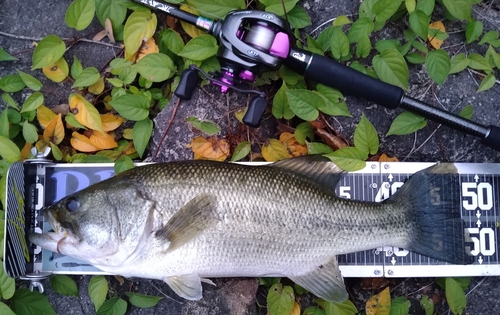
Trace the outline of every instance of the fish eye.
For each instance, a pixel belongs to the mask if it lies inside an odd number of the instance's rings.
[[[80,207],[80,203],[76,198],[72,197],[66,200],[66,209],[71,213],[78,211],[79,207]]]

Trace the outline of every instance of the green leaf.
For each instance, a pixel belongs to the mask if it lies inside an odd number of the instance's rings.
[[[425,62],[425,58],[422,54],[415,52],[408,54],[405,57],[408,62],[414,64],[422,64]]]
[[[285,66],[281,66],[279,70],[279,76],[283,79],[286,84],[292,86],[296,85],[299,81],[303,80],[304,77],[298,73]]]
[[[316,306],[310,306],[304,310],[303,315],[326,315],[326,314],[320,307]]]
[[[424,44],[419,41],[413,41],[412,44],[413,47],[419,51],[425,54],[429,53],[428,52],[428,48]]]
[[[0,302],[0,314],[5,315],[16,315],[11,309],[11,308],[4,303],[2,302]]]
[[[69,112],[65,117],[65,122],[69,124],[71,126],[77,128],[83,129],[87,129],[88,128],[79,122],[78,121],[73,113]]]
[[[485,55],[485,58],[489,63],[492,68],[497,67],[499,70],[500,68],[500,54],[496,52],[496,51],[491,44],[489,46]]]
[[[407,315],[411,306],[411,303],[407,298],[403,297],[397,297],[391,301],[391,304],[390,315]]]
[[[469,60],[465,55],[464,53],[460,53],[456,55],[451,59],[449,75],[450,74],[458,73],[464,70],[469,64]]]
[[[199,130],[208,135],[214,135],[220,132],[220,127],[215,123],[211,121],[207,120],[200,120],[195,117],[191,116],[186,118],[186,121],[190,124],[196,129]]]
[[[497,31],[491,30],[484,34],[484,35],[479,43],[480,45],[485,44],[490,44],[495,47],[496,47],[500,46],[499,36],[499,32]]]
[[[186,45],[181,51],[178,55],[186,58],[197,61],[201,61],[206,59],[216,54],[218,50],[217,41],[213,36],[209,35],[200,35],[190,40]]]
[[[379,140],[378,135],[376,130],[369,120],[366,117],[363,112],[361,119],[356,128],[354,134],[354,146],[372,155],[374,155],[378,152],[379,148]]]
[[[19,108],[17,102],[13,99],[11,95],[7,93],[2,93],[2,100],[9,106],[15,109],[19,110]]]
[[[294,6],[287,14],[287,16],[289,21],[295,29],[299,29],[303,28],[312,24],[311,19],[304,9],[298,6]]]
[[[11,308],[16,314],[23,315],[56,315],[56,313],[50,304],[46,296],[42,294],[37,291],[31,291],[28,289],[24,288],[17,290],[11,300]]]
[[[99,276],[93,276],[89,283],[88,290],[89,295],[95,307],[96,311],[98,311],[104,302],[106,298],[108,291],[108,283],[105,278],[105,277],[101,275]]]
[[[14,294],[16,289],[15,288],[15,279],[8,276],[4,270],[4,268],[3,264],[1,265],[0,266],[0,297],[5,300],[7,300],[11,298]],[[0,136],[0,148],[2,148],[2,150],[0,150],[0,155],[1,153],[3,157],[3,153],[2,136]],[[4,224],[5,222],[2,217],[0,221],[0,222]],[[16,161],[11,162],[4,158],[8,163],[12,163]]]
[[[426,126],[427,124],[426,120],[423,117],[410,112],[405,111],[396,117],[391,125],[389,130],[386,136],[393,135],[404,135],[412,133]]]
[[[421,305],[425,312],[425,315],[433,315],[434,313],[434,304],[432,300],[426,295],[423,295],[420,301],[420,305]]]
[[[358,42],[367,37],[368,37],[373,30],[374,26],[373,22],[368,18],[366,17],[362,17],[355,21],[352,25],[348,32],[347,36],[349,40],[350,43]]]
[[[301,89],[297,90],[289,90],[285,92],[287,96],[291,110],[300,118],[307,121],[312,121],[317,119],[319,115],[319,112],[316,107],[320,107],[322,103],[324,103],[323,99],[318,95],[312,91]]]
[[[151,119],[147,118],[136,122],[133,128],[133,139],[134,145],[138,153],[141,158],[150,140],[153,128],[153,123]]]
[[[73,57],[74,60],[70,71],[71,75],[74,79],[78,78],[83,71],[83,68],[81,63],[75,54]]]
[[[173,71],[176,67],[172,61],[167,55],[160,53],[152,53],[145,56],[136,64],[134,66],[138,73],[140,73],[143,77],[152,82],[161,82],[166,80],[174,74]]]
[[[66,12],[65,21],[68,27],[73,28],[77,30],[82,30],[89,26],[94,16],[95,8],[95,0],[74,0],[69,6]]]
[[[124,293],[129,297],[129,300],[131,304],[137,307],[142,308],[148,308],[156,306],[161,299],[163,299],[162,297],[147,295],[136,293],[128,292]]]
[[[467,58],[469,59],[469,64],[468,66],[473,69],[478,70],[491,71],[492,69],[491,65],[489,63],[486,59],[486,58],[479,54],[475,53],[470,53]]]
[[[420,10],[424,12],[426,15],[430,16],[434,10],[435,2],[435,0],[418,0],[416,6],[416,10]]]
[[[18,110],[7,108],[9,109],[6,109],[8,117],[8,121],[12,124],[18,124],[21,120],[22,119],[21,115]]]
[[[8,111],[9,110],[5,109],[0,113],[0,136],[1,136],[9,138],[9,132],[10,126],[8,116]]]
[[[410,13],[410,14],[414,12],[416,7],[416,0],[405,0],[405,5],[408,13]]]
[[[233,154],[231,158],[231,162],[239,161],[240,160],[247,156],[250,152],[251,150],[251,146],[249,142],[247,141],[243,141],[236,147]]]
[[[59,161],[62,160],[63,156],[62,152],[61,151],[57,145],[51,142],[50,143],[51,149],[51,153],[55,160]]]
[[[314,133],[312,125],[310,122],[304,122],[299,124],[296,128],[294,132],[294,136],[298,143],[302,145],[306,144],[306,139],[307,137],[310,141],[314,140]]]
[[[465,33],[466,37],[466,43],[469,44],[477,40],[482,33],[483,31],[483,24],[482,22],[477,20],[471,19],[467,24]]]
[[[39,80],[29,74],[23,72],[19,70],[17,70],[18,73],[22,80],[28,88],[29,88],[35,91],[39,91],[43,85],[42,84]]]
[[[268,3],[268,5],[266,5],[265,11],[269,12],[274,13],[280,16],[284,15],[285,12],[289,12],[295,6],[298,1],[299,0],[278,0],[280,1],[272,0],[266,0],[262,1],[259,1],[264,4]],[[284,13],[283,6],[285,7],[285,11]]]
[[[430,21],[430,16],[419,10],[416,10],[409,15],[409,21],[411,29],[423,40],[427,40],[428,30],[429,25]]]
[[[112,22],[113,30],[116,40],[116,34],[119,28],[123,23],[125,19],[127,11],[127,7],[124,4],[122,0],[102,0],[98,1],[95,1],[95,7],[96,15],[98,19],[103,27],[105,26],[105,20],[108,19]]]
[[[21,111],[20,110],[21,113],[30,111],[35,110],[40,106],[42,105],[44,101],[44,97],[42,93],[40,92],[35,92],[29,96],[25,101],[23,104]]]
[[[325,301],[324,307],[325,309],[325,313],[328,315],[336,314],[341,315],[354,315],[358,313],[358,311],[354,304],[349,300],[345,301],[341,303],[335,302],[329,302]]]
[[[87,87],[95,83],[99,80],[100,76],[98,69],[94,67],[88,67],[90,68],[85,68],[75,79],[75,81],[73,85],[72,84],[72,88],[77,87]]]
[[[273,100],[272,111],[275,118],[279,119],[283,118],[285,119],[289,119],[293,118],[295,114],[292,110],[288,101],[287,94],[288,88],[285,82],[283,82],[281,87],[277,92]]]
[[[259,285],[262,285],[269,288],[275,284],[280,283],[281,281],[281,277],[260,277],[258,278],[259,282]]]
[[[469,0],[442,0],[443,3],[446,8],[451,15],[456,18],[460,20],[467,20],[471,17],[472,7],[472,2]]]
[[[333,26],[341,26],[349,24],[353,23],[352,22],[347,16],[343,15],[338,15],[333,22]],[[351,27],[352,29],[352,26]]]
[[[245,0],[188,0],[187,3],[201,12],[203,12],[203,15],[211,17],[220,19],[222,17],[226,16],[228,12],[235,10],[240,10],[246,8],[246,4]]]
[[[459,116],[471,120],[474,112],[473,106],[471,105],[467,105],[460,111]]]
[[[402,0],[378,0],[373,6],[373,13],[376,14],[375,19],[376,23],[375,30],[380,30],[388,19],[389,19],[396,13],[402,2]]]
[[[46,66],[52,65],[62,57],[65,51],[66,47],[65,43],[56,35],[48,35],[39,42],[34,51],[32,61],[32,66],[31,70],[40,69]]]
[[[372,62],[374,66],[376,72],[379,78],[383,81],[400,87],[408,91],[409,72],[408,67],[403,57],[395,48],[390,48],[383,51],[378,55],[374,56]]]
[[[8,92],[12,93],[20,91],[26,86],[22,79],[20,75],[12,74],[13,75],[8,75],[1,78],[0,79],[0,89],[4,91],[4,92]]]
[[[449,73],[451,68],[451,64],[449,55],[442,49],[432,51],[427,54],[425,62],[427,71],[432,80],[438,84],[438,85],[442,85],[446,79]]]
[[[125,314],[127,309],[127,305],[126,301],[118,297],[114,297],[107,300],[106,300],[98,310],[95,315],[123,315]]]
[[[52,275],[50,278],[50,284],[53,290],[58,293],[63,295],[70,296],[78,296],[78,289],[76,284],[74,280],[68,276],[66,275]]]
[[[23,123],[23,127],[22,131],[24,139],[29,143],[33,143],[37,141],[38,139],[38,132],[36,126],[26,121]]]
[[[335,27],[333,33],[333,35],[331,39],[331,50],[332,54],[335,59],[340,60],[345,57],[349,55],[350,49],[349,45],[349,41],[347,37],[344,32],[343,32],[341,27]]]
[[[360,58],[364,58],[368,57],[369,53],[370,53],[372,48],[370,39],[366,36],[359,41],[356,47],[356,57]]]
[[[345,147],[323,156],[327,157],[343,170],[348,171],[355,171],[363,169],[366,165],[366,161],[365,161],[368,157],[367,152],[355,147]]]
[[[289,286],[284,286],[280,283],[276,283],[270,288],[267,297],[268,309],[269,315],[289,315],[293,308],[295,298],[293,288]]]
[[[155,14],[153,14],[148,10],[137,10],[132,13],[128,18],[125,24],[124,31],[124,43],[126,52],[125,59],[128,59],[136,53],[139,49],[144,39],[148,40],[148,39],[152,37],[156,29],[157,25],[157,19]]]
[[[149,113],[150,101],[145,96],[139,95],[125,94],[113,99],[109,103],[120,115],[126,119],[131,120],[139,121],[144,119],[148,117]]]
[[[445,281],[445,291],[446,299],[450,308],[451,312],[456,315],[462,314],[466,306],[466,297],[463,290],[457,282],[452,278],[448,277]]]
[[[126,156],[122,156],[116,160],[114,166],[114,170],[115,174],[118,174],[127,170],[134,168],[135,166],[132,159],[130,157]]]
[[[485,91],[493,87],[496,82],[496,79],[493,73],[489,73],[481,82],[481,83],[476,92],[480,92]]]
[[[330,147],[325,144],[317,142],[307,142],[306,140],[306,145],[308,150],[308,154],[325,154],[333,152],[333,151]]]
[[[159,45],[163,45],[169,50],[175,54],[177,54],[177,55],[181,52],[185,45],[183,40],[179,33],[172,29],[167,29],[161,33]]]
[[[399,41],[395,39],[390,39],[386,40],[380,40],[376,42],[375,46],[376,50],[380,53],[387,49],[394,49],[399,51],[400,45]]]
[[[1,47],[0,48],[0,61],[14,61],[19,59],[12,56],[8,53]]]

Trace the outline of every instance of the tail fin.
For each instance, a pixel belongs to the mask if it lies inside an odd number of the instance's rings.
[[[455,264],[467,264],[472,263],[474,259],[465,253],[464,223],[461,217],[461,210],[455,201],[460,200],[460,189],[456,166],[446,163],[433,166],[416,173],[403,185],[390,201],[402,204],[404,209],[407,209],[408,222],[412,223],[410,230],[410,238],[407,249],[420,254],[442,261]]]

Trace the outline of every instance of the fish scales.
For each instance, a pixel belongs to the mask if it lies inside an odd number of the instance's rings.
[[[441,207],[429,203],[427,187],[442,179],[441,173],[453,171],[450,166],[438,166],[414,175],[393,198],[381,203],[361,202],[338,198],[334,193],[335,186],[341,176],[341,171],[332,163],[317,157],[304,157],[260,167],[205,161],[191,161],[163,164],[151,164],[133,169],[67,197],[45,210],[55,233],[33,234],[30,238],[35,244],[83,259],[103,270],[125,276],[162,279],[179,295],[188,299],[199,299],[202,295],[201,282],[211,277],[286,276],[325,300],[340,301],[347,297],[335,255],[365,250],[387,245],[406,248],[434,258],[455,263],[466,263],[463,242],[431,238],[433,230],[445,228],[456,234],[463,233],[460,216],[447,208],[446,195],[441,196]]]

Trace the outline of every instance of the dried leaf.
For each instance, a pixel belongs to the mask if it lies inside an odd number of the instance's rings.
[[[30,158],[31,148],[34,146],[30,143],[26,142],[22,150],[20,151],[21,155],[21,161],[25,161],[23,160]]]
[[[105,21],[105,28],[108,38],[111,43],[116,43],[114,36],[112,25],[112,23],[110,19],[108,17]]]
[[[328,146],[334,150],[337,150],[341,148],[347,147],[348,145],[345,141],[338,137],[321,128],[316,128],[315,132]]]
[[[139,61],[145,56],[152,53],[157,53],[159,52],[159,48],[155,41],[153,37],[151,37],[148,41],[143,44],[137,54],[135,61],[137,62]]]
[[[90,141],[90,139],[83,135],[76,132],[72,132],[72,137],[70,140],[71,145],[77,150],[83,152],[94,152],[99,150],[99,148],[95,147]]]
[[[211,160],[222,161],[226,160],[229,155],[230,151],[230,145],[226,140],[222,139],[218,140],[215,136],[208,139],[200,136],[192,139],[191,144],[187,146],[190,147],[194,153],[194,160]]]
[[[60,144],[64,138],[65,134],[64,127],[61,114],[58,114],[51,120],[45,129],[43,135],[43,139],[47,142],[49,143]]]
[[[107,36],[107,31],[105,30],[103,30],[99,32],[91,39],[96,42],[100,42],[103,38]]]
[[[96,130],[103,132],[102,122],[99,114],[96,108],[82,96],[78,94],[72,94],[69,98],[69,106],[71,110],[78,122],[87,127],[91,129]]]
[[[40,125],[45,129],[49,123],[53,120],[56,115],[53,111],[42,104],[42,105],[37,108],[37,118]]]
[[[301,145],[296,139],[293,133],[285,132],[280,135],[279,141],[283,143],[286,147],[289,153],[289,157],[297,157],[299,156],[306,155],[308,151],[306,145]]]
[[[439,50],[443,43],[443,40],[439,39],[436,37],[432,37],[429,35],[428,34],[428,39],[432,47]],[[437,29],[443,32],[444,34],[446,31],[444,25],[441,21],[437,21],[430,24],[429,27],[431,29]]]
[[[388,287],[378,294],[371,297],[366,303],[366,315],[389,315],[391,308],[391,301],[389,287]]]
[[[69,104],[67,104],[63,103],[65,104],[60,104],[52,108],[52,110],[55,114],[59,114],[60,113],[64,116],[68,114],[69,112]]]
[[[394,156],[395,157],[389,157],[384,153],[379,157],[378,161],[381,162],[399,162],[398,158]]]
[[[101,115],[101,119],[103,127],[103,131],[105,132],[112,131],[119,127],[125,120],[122,117],[116,116],[111,113],[108,113]]]
[[[102,133],[98,131],[94,130],[90,136],[89,139],[91,144],[101,150],[110,149],[118,147],[117,143],[113,137],[107,133]]]

